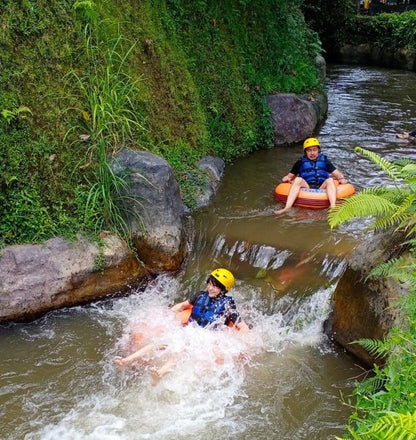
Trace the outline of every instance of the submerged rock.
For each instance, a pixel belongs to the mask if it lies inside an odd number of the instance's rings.
[[[205,187],[197,196],[196,201],[197,209],[208,205],[216,193],[224,174],[225,166],[224,161],[220,158],[212,156],[205,156],[200,160],[198,164],[198,168],[206,173],[207,177],[207,181]]]

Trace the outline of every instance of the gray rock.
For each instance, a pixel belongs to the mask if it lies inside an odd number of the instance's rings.
[[[322,83],[324,83],[326,79],[326,62],[325,58],[321,55],[317,55],[315,59],[315,63],[317,68],[319,79],[320,79]]]
[[[139,257],[148,270],[157,273],[164,271],[171,271],[179,269],[186,255],[185,225],[184,220],[185,207],[180,196],[179,187],[169,164],[162,158],[149,152],[121,149],[115,157],[113,164],[114,170],[119,174],[124,174],[129,183],[128,197],[125,201],[126,217],[132,231],[134,241]]]
[[[145,271],[126,244],[120,239],[112,235],[103,234],[102,245],[99,246],[80,237],[76,242],[71,242],[59,237],[51,239],[43,245],[18,245],[6,247],[2,252],[0,258],[0,322],[5,322],[13,320],[31,319],[56,308],[75,305],[102,298],[111,293],[123,290],[127,283],[139,282],[145,275]]]
[[[408,48],[391,48],[374,46],[368,43],[365,43],[357,45],[346,44],[340,47],[336,56],[340,62],[352,64],[371,65],[403,69],[411,71],[416,71],[416,50]]]
[[[402,251],[398,240],[397,242],[388,234],[374,236],[371,240],[367,240],[358,246],[351,256],[346,270],[339,282],[334,293],[332,310],[326,325],[326,332],[337,342],[367,365],[381,364],[385,361],[367,352],[361,345],[351,343],[363,338],[378,339],[383,339],[391,328],[396,322],[397,317],[393,306],[395,299],[407,292],[407,287],[390,278],[376,277],[366,278],[372,269]]]
[[[201,159],[198,164],[199,169],[206,172],[207,178],[207,182],[201,193],[197,195],[196,201],[197,209],[208,205],[216,193],[224,174],[225,164],[223,160],[217,157],[210,156],[206,156]]]
[[[296,143],[304,140],[312,135],[317,126],[324,117],[327,110],[327,103],[325,95],[320,96],[318,100],[312,96],[299,96],[295,94],[277,94],[266,97],[266,101],[271,111],[275,137],[275,146],[284,145]]]

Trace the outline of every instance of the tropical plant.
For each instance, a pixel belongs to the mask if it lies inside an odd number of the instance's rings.
[[[396,303],[401,319],[400,328],[394,327],[384,341],[365,339],[355,341],[374,355],[387,359],[387,365],[381,369],[375,365],[373,376],[357,386],[354,393],[356,400],[355,404],[350,404],[356,409],[350,418],[345,439],[363,440],[378,439],[388,440],[403,439],[416,439],[415,391],[416,387],[416,264],[415,256],[416,242],[414,238],[416,230],[416,164],[408,159],[390,162],[370,151],[358,147],[354,150],[374,162],[394,181],[394,187],[385,187],[369,188],[355,195],[329,212],[328,219],[331,227],[335,227],[353,218],[361,217],[373,217],[374,221],[368,228],[376,230],[386,229],[404,233],[406,238],[402,243],[405,253],[388,261],[372,270],[369,276],[391,276],[407,284],[409,292]]]
[[[416,412],[412,413],[400,414],[393,412],[387,412],[386,415],[379,418],[372,428],[358,436],[354,431],[350,431],[354,440],[373,440],[377,439],[382,440],[412,440],[416,439]]]
[[[107,151],[106,141],[100,140],[97,145],[97,160],[98,164],[94,174],[94,182],[91,182],[85,207],[85,215],[88,216],[92,212],[97,213],[92,221],[94,224],[96,233],[98,233],[104,228],[109,228],[120,235],[129,243],[131,238],[131,228],[127,218],[135,218],[139,226],[144,230],[144,225],[141,217],[139,213],[143,211],[143,206],[140,200],[136,197],[129,195],[129,176],[126,172],[118,170],[116,172]],[[140,177],[150,184],[143,176],[138,176],[136,172],[136,177]],[[91,222],[91,219],[85,218],[85,222]],[[97,207],[100,207],[99,212]]]
[[[97,141],[103,139],[110,147],[113,155],[122,145],[126,145],[135,130],[144,132],[144,121],[135,106],[134,99],[139,95],[138,80],[134,80],[123,70],[126,66],[126,60],[136,45],[132,43],[124,54],[122,47],[122,38],[118,37],[112,46],[105,51],[104,59],[98,58],[98,48],[93,46],[91,40],[87,41],[87,51],[91,52],[90,58],[93,65],[92,72],[86,72],[84,76],[79,76],[75,71],[71,71],[67,77],[74,78],[79,91],[79,101],[85,104],[86,108],[70,108],[81,115],[84,126],[74,126],[71,130],[83,130],[87,129],[92,140]]]
[[[390,162],[373,152],[358,147],[354,150],[371,160],[383,170],[394,181],[395,186],[391,187],[383,186],[370,188],[366,189],[347,200],[341,205],[329,211],[328,219],[331,227],[335,227],[353,218],[375,217],[375,220],[369,228],[379,230],[394,227],[398,229],[406,230],[410,237],[416,230],[416,163],[406,160],[402,160],[394,162]]]

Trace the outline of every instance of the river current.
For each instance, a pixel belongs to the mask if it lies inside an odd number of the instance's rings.
[[[301,153],[301,145],[260,151],[229,166],[215,200],[192,218],[195,235],[185,269],[175,276],[161,275],[143,291],[132,291],[128,296],[110,299],[90,305],[55,311],[29,324],[12,324],[0,327],[0,427],[4,440],[54,440],[231,439],[326,440],[341,436],[351,409],[346,403],[355,383],[365,372],[351,356],[332,344],[323,333],[323,324],[329,313],[331,295],[345,267],[348,256],[362,238],[368,221],[354,221],[334,231],[329,230],[325,211],[312,211],[296,208],[277,218],[274,213],[273,189]],[[376,152],[389,160],[405,157],[416,158],[415,147],[396,137],[398,133],[416,128],[415,72],[336,65],[328,69],[327,87],[329,100],[328,117],[317,134],[325,152],[358,189],[390,182],[380,170],[352,150],[358,145]],[[237,282],[232,292],[241,314],[252,328],[246,335],[232,330],[209,331],[193,326],[182,327],[168,312],[168,306],[189,297],[195,290],[203,289],[210,270],[216,267],[227,267],[235,274]],[[140,331],[144,322],[156,326],[163,321],[163,332],[154,332],[154,342],[168,348],[152,351],[134,368],[119,369],[113,362],[114,356],[128,354],[130,333]],[[156,382],[152,370],[173,355],[178,360],[170,373]]]

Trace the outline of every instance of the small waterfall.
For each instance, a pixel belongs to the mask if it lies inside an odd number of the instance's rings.
[[[322,268],[320,273],[328,277],[330,281],[337,279],[342,275],[345,270],[347,265],[347,262],[344,258],[341,262],[339,258],[333,258],[326,256],[322,263]]]
[[[216,257],[222,254],[230,257],[231,258],[237,258],[241,261],[247,262],[255,268],[270,270],[276,269],[282,266],[291,253],[286,250],[278,250],[271,246],[247,242],[242,240],[240,241],[235,241],[232,245],[228,245],[224,236],[218,235],[215,240],[212,247],[212,254]]]

